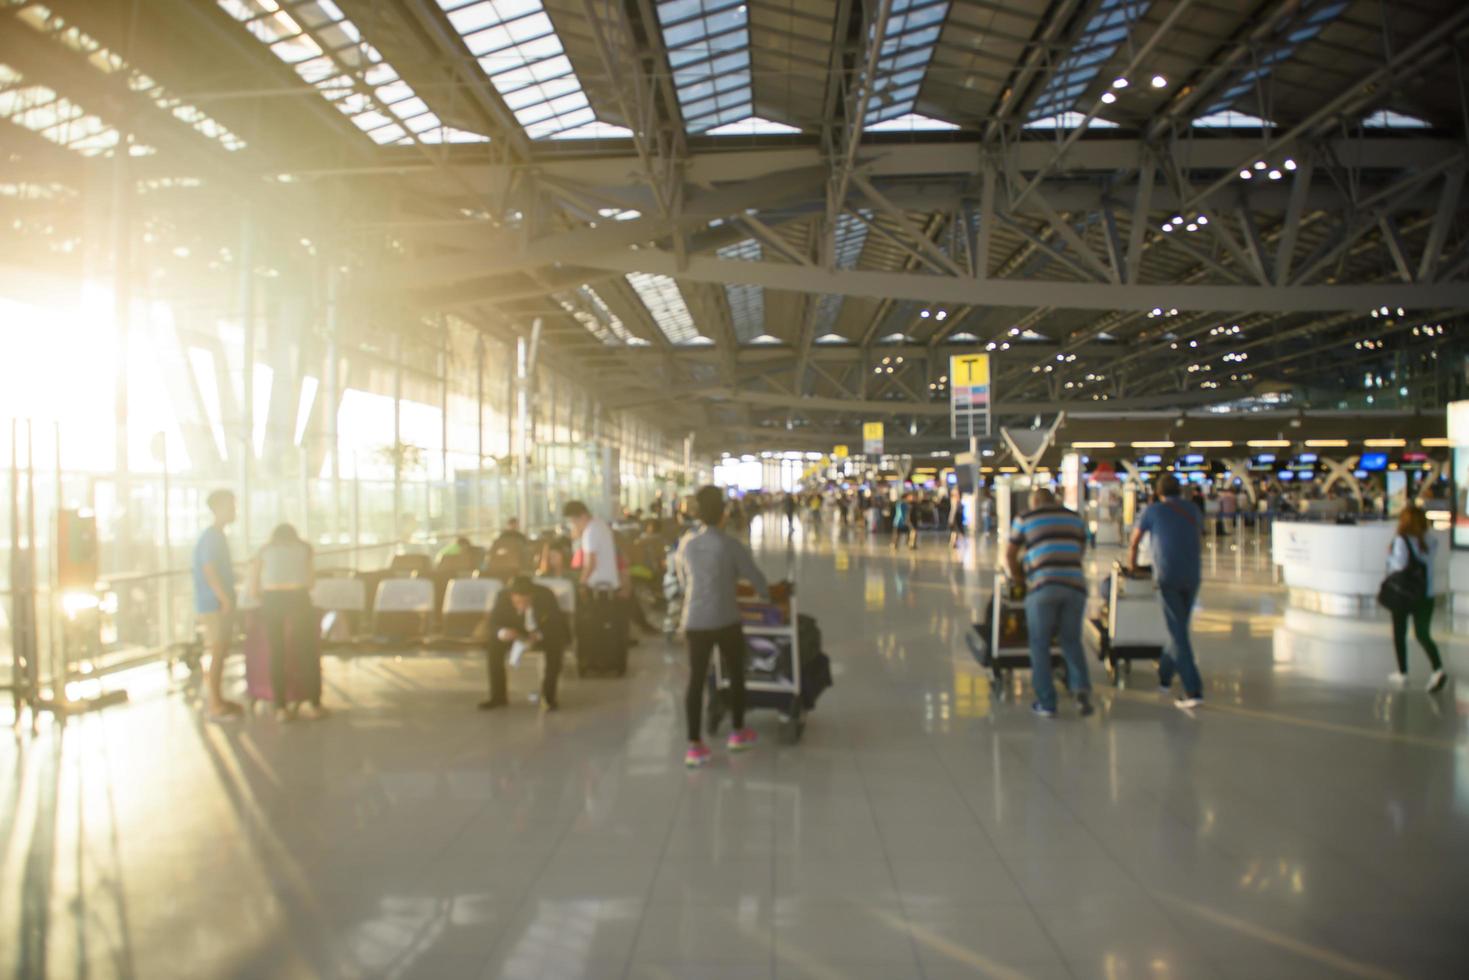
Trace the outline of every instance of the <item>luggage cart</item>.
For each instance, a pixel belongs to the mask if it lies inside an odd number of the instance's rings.
[[[972,653],[981,666],[989,670],[993,680],[992,691],[1000,695],[1007,689],[1017,669],[1030,670],[1029,638],[1024,605],[1024,588],[998,575],[984,622],[975,625],[966,637]],[[1063,685],[1068,688],[1064,660],[1054,643],[1051,652],[1051,668]]]
[[[801,657],[798,607],[794,588],[789,597],[789,614],[786,622],[778,625],[743,625],[743,632],[746,637],[761,637],[789,643],[789,670],[783,670],[778,656],[771,670],[752,670],[748,646],[746,652],[745,710],[772,709],[778,711],[781,724],[781,740],[786,744],[794,744],[800,740],[805,727],[805,707],[802,698]],[[716,734],[728,710],[726,695],[729,683],[723,674],[720,657],[715,655],[708,686],[707,733]]]
[[[1150,569],[1140,569],[1134,577],[1119,560],[1113,564],[1110,579],[1110,591],[1100,617],[1088,620],[1088,630],[1097,649],[1099,659],[1104,663],[1109,681],[1115,686],[1124,686],[1134,660],[1158,661],[1168,642],[1167,628]]]

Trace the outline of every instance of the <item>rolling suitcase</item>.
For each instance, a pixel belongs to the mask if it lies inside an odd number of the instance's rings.
[[[614,590],[598,590],[586,594],[577,605],[575,618],[578,676],[610,675],[622,677],[626,672],[628,649],[628,626],[625,605]]]
[[[285,631],[287,654],[285,703],[292,704],[316,701],[321,697],[321,669],[314,636],[297,637],[288,618]],[[246,694],[252,708],[256,702],[273,703],[275,699],[271,676],[268,634],[264,617],[259,609],[247,611],[244,646]]]

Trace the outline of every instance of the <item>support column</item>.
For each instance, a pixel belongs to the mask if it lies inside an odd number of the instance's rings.
[[[474,521],[476,528],[481,529],[485,527],[483,512],[483,480],[485,451],[484,446],[484,387],[485,347],[482,333],[476,331],[474,352],[476,364],[477,448],[475,479],[475,498]]]
[[[394,383],[393,432],[393,506],[392,524],[395,539],[401,539],[403,531],[401,520],[402,514],[402,490],[403,448],[401,433],[401,405],[403,374],[401,333],[395,332],[393,343]]]
[[[239,520],[242,547],[245,554],[250,554],[253,542],[252,531],[252,503],[254,392],[253,374],[254,368],[256,318],[253,261],[254,240],[252,216],[247,208],[241,219],[240,276],[240,307],[243,341],[242,362],[242,419],[236,445],[240,446],[239,469]]]
[[[118,520],[115,530],[121,568],[130,568],[134,519],[130,507],[130,470],[128,430],[129,389],[128,378],[130,328],[132,297],[132,202],[134,193],[128,149],[130,138],[123,138],[114,153],[112,206],[113,231],[114,323],[116,348],[115,395],[115,485]]]
[[[326,266],[326,350],[320,389],[322,393],[322,407],[332,503],[331,541],[334,545],[340,542],[342,534],[342,516],[340,452],[338,422],[340,393],[339,388],[338,341],[339,313],[338,304],[339,268],[329,261]]]

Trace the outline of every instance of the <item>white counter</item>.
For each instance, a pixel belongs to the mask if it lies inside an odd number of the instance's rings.
[[[1273,528],[1272,561],[1279,566],[1293,605],[1332,615],[1356,615],[1374,611],[1376,594],[1385,575],[1387,554],[1396,532],[1395,522],[1380,521],[1351,525],[1328,523],[1278,521]],[[1429,532],[1439,539],[1433,577],[1440,593],[1448,593],[1450,548],[1447,532]]]

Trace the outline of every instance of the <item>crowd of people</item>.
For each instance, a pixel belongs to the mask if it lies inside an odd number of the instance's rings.
[[[486,548],[460,536],[437,551],[437,567],[455,574],[482,574],[505,582],[486,615],[483,628],[490,696],[478,705],[486,711],[508,706],[507,663],[531,648],[545,657],[539,701],[543,711],[558,710],[558,683],[566,650],[582,636],[545,580],[564,580],[576,588],[578,615],[599,620],[613,643],[636,644],[632,626],[656,633],[644,606],[663,604],[666,591],[679,596],[661,630],[684,632],[691,669],[685,702],[689,767],[702,766],[711,756],[700,735],[704,677],[716,652],[730,684],[731,751],[752,746],[755,735],[743,725],[744,659],[736,587],[743,580],[763,595],[768,587],[748,548],[737,537],[758,513],[779,514],[793,531],[798,518],[819,527],[825,510],[845,528],[888,538],[891,548],[917,548],[919,528],[946,530],[953,545],[965,537],[964,509],[957,492],[877,494],[865,490],[731,496],[710,485],[693,496],[685,513],[667,512],[660,496],[648,512],[626,511],[619,531],[577,500],[563,507],[564,529],[529,538],[512,517]],[[1063,506],[1051,490],[1039,487],[1006,533],[1005,567],[1014,582],[1023,582],[1036,716],[1054,717],[1058,705],[1049,662],[1053,642],[1062,651],[1069,689],[1082,716],[1094,712],[1081,636],[1088,595],[1083,559],[1093,537],[1083,516]],[[1125,552],[1131,574],[1150,567],[1170,641],[1159,659],[1159,684],[1167,692],[1179,680],[1178,706],[1191,710],[1203,702],[1204,688],[1189,629],[1200,590],[1202,545],[1211,511],[1172,474],[1163,474],[1154,485],[1155,496],[1136,520]],[[249,563],[248,588],[257,601],[268,658],[268,695],[279,721],[325,716],[317,640],[320,623],[312,601],[314,552],[289,523],[279,525]],[[213,521],[198,537],[193,557],[195,608],[208,663],[204,691],[207,713],[215,721],[239,716],[243,708],[223,694],[223,663],[238,631],[236,574],[225,529],[236,519],[234,494],[220,489],[207,498]],[[1402,510],[1385,569],[1401,594],[1390,606],[1396,667],[1389,680],[1398,687],[1406,682],[1408,626],[1430,661],[1429,691],[1441,690],[1448,679],[1430,629],[1438,590],[1433,572],[1437,546],[1423,510],[1411,503]],[[1217,514],[1233,517],[1241,507],[1232,488],[1220,492]],[[982,490],[977,508],[982,529],[993,526],[993,500]]]

